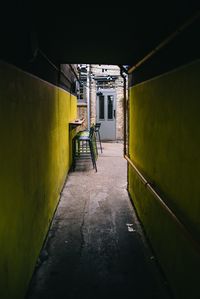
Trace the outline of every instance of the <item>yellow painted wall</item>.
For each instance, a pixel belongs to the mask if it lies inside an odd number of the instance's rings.
[[[38,255],[42,246],[58,201],[61,190],[71,163],[69,144],[69,121],[77,117],[76,104],[76,98],[65,91],[4,63],[0,63],[0,179],[0,299],[18,299],[23,297],[32,274]]]
[[[200,167],[200,157],[199,153],[200,145],[200,61],[197,61],[176,70],[130,88],[130,126],[129,149],[131,159],[145,176],[157,186],[167,203],[191,231],[195,238],[200,241],[200,185],[199,181]],[[200,295],[199,281],[200,277],[200,256],[190,243],[183,235],[178,227],[139,180],[133,170],[129,167],[129,191],[148,237],[176,298],[199,299]]]

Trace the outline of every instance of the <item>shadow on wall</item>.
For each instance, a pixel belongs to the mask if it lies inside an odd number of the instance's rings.
[[[0,199],[1,203],[0,216],[0,266],[0,298],[13,299],[23,298],[34,268],[37,258],[42,246],[53,215],[59,199],[59,195],[71,163],[70,151],[69,121],[76,118],[76,98],[65,91],[9,65],[1,63],[0,72],[0,133],[1,137],[0,158],[1,169],[0,186]]]
[[[200,72],[200,62],[197,61],[176,70],[134,86],[130,90],[130,119],[129,130],[130,134],[129,145],[130,158],[145,175],[151,181],[155,182],[156,187],[160,190],[167,202],[174,212],[189,229],[199,242],[200,228],[199,216],[200,212],[200,202],[199,198],[200,188],[197,178],[200,171],[200,162],[198,149],[200,145],[199,130],[199,118],[200,104],[199,100],[200,88],[199,82]],[[173,221],[139,180],[134,171],[129,167],[129,191],[133,200],[134,204],[155,252],[174,292],[175,298],[200,298],[199,281],[200,256]]]

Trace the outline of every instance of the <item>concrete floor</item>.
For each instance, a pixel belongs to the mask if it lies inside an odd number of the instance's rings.
[[[119,143],[103,143],[103,154],[99,155],[97,162],[98,171],[97,173],[92,169],[90,160],[85,170],[83,165],[77,165],[76,171],[70,173],[62,193],[59,205],[52,224],[46,244],[41,254],[41,262],[35,272],[27,295],[27,299],[63,298],[68,299],[130,298],[167,299],[171,298],[167,285],[160,272],[145,239],[126,190],[127,174],[127,165],[122,156],[123,145]]]

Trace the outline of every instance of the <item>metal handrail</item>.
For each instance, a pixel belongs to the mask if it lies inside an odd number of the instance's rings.
[[[127,155],[124,155],[124,157],[128,162],[130,166],[134,169],[140,179],[145,186],[153,195],[158,201],[164,209],[171,217],[181,230],[186,238],[191,242],[193,246],[200,255],[200,245],[198,241],[194,238],[190,231],[180,220],[175,214],[167,205],[160,195],[158,193],[152,186],[150,182],[148,182],[131,160]]]
[[[195,21],[200,17],[200,11],[197,11],[194,15],[181,26],[174,32],[170,35],[164,40],[159,44],[151,51],[138,62],[134,65],[128,70],[128,74],[130,74],[141,65],[151,57],[162,48],[166,45],[168,44],[177,36],[188,27]]]

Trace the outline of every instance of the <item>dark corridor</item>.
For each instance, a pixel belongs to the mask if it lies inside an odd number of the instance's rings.
[[[167,280],[176,299],[199,299],[200,239],[200,190],[199,185],[200,161],[199,157],[200,139],[199,113],[200,109],[200,45],[199,41],[200,23],[199,2],[188,0],[156,3],[141,1],[128,4],[115,2],[110,8],[98,2],[98,8],[92,3],[64,3],[60,0],[46,3],[41,1],[4,1],[1,6],[0,30],[1,34],[0,61],[0,168],[0,299],[22,299],[27,291],[40,251],[44,243],[66,179],[71,165],[71,145],[73,134],[69,129],[71,122],[77,118],[77,93],[80,82],[76,63],[117,65],[121,71],[121,75],[128,84],[128,97],[124,91],[121,102],[124,110],[124,120],[127,137],[126,157],[129,164],[128,175],[124,168],[123,184],[115,162],[123,159],[117,155],[102,156],[98,161],[111,161],[111,165],[98,166],[97,175],[71,174],[62,195],[62,199],[47,240],[48,249],[40,257],[43,262],[37,272],[38,286],[29,298],[63,298],[61,285],[70,298],[128,297],[162,299],[167,296],[168,288],[158,272],[154,257],[145,249],[142,236],[126,191],[128,180],[128,191]],[[48,280],[49,286],[46,290],[44,286]],[[81,195],[81,201],[74,200]],[[82,186],[84,181],[87,187]]]
[[[98,170],[96,174],[90,164],[88,171],[77,171],[70,173],[62,193],[61,200],[50,230],[47,243],[41,255],[43,261],[33,277],[30,293],[27,299],[67,299],[98,299],[102,298],[109,299],[115,298],[160,299],[167,299],[172,298],[169,294],[166,281],[161,274],[152,252],[147,243],[127,193],[126,184],[126,170],[127,164],[122,155],[123,145],[118,143],[103,143],[103,151],[98,160]]]

